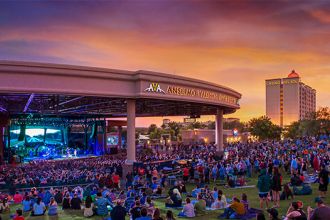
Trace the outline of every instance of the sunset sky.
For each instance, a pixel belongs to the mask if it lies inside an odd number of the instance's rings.
[[[186,76],[213,82],[230,87],[242,93],[241,108],[238,112],[225,117],[239,117],[243,121],[265,114],[265,79],[284,77],[294,69],[299,73],[304,82],[317,90],[317,106],[330,106],[330,1],[210,1],[163,1],[139,0],[137,1],[52,1],[0,1],[0,60],[14,60],[58,63],[135,70],[150,70]],[[160,119],[138,119],[138,125],[146,125],[153,121],[159,124]]]

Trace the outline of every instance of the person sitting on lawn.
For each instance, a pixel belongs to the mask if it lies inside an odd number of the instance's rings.
[[[72,198],[70,202],[71,206],[71,209],[79,210],[81,209],[81,205],[82,201],[81,200],[78,196],[79,195],[75,193],[73,198]]]
[[[211,208],[214,209],[221,209],[225,207],[224,203],[221,201],[221,196],[217,196],[219,197],[212,203]]]
[[[117,200],[117,205],[112,209],[110,214],[111,218],[112,219],[121,220],[125,220],[125,217],[127,213],[126,209],[122,206],[122,202],[121,200]]]
[[[309,206],[307,209],[308,215],[308,219],[311,220],[325,220],[329,218],[330,212],[330,207],[325,205],[323,201],[320,197],[316,197],[314,201],[315,202],[317,207],[314,209],[313,209]]]
[[[237,197],[234,197],[232,202],[230,206],[226,208],[224,212],[221,216],[222,217],[224,217],[228,219],[231,218],[229,219],[235,218],[239,218],[239,216],[241,216],[245,214],[245,210],[244,205]]]
[[[242,193],[241,200],[241,201],[244,205],[245,211],[247,214],[249,210],[249,203],[247,197],[248,196],[244,193]]]
[[[182,205],[182,198],[180,193],[178,189],[176,187],[174,190],[173,188],[173,192],[170,197],[171,198],[168,198],[166,203],[166,207],[181,207]]]
[[[53,196],[52,198],[51,196],[49,205],[48,210],[48,215],[51,216],[57,215],[57,206],[58,208],[57,203],[54,198]]]
[[[39,197],[38,196],[37,202],[33,205],[32,216],[39,216],[44,215],[45,211],[46,211],[46,207],[44,203],[43,203],[41,198]]]
[[[0,213],[3,213],[10,212],[10,206],[9,208],[8,198],[6,198],[8,197],[4,198],[0,204]]]
[[[292,201],[294,198],[294,196],[292,190],[290,188],[288,183],[286,184],[284,184],[283,188],[283,192],[281,194],[280,199],[283,200],[287,199],[288,200],[290,196]]]
[[[84,216],[85,217],[89,217],[93,216],[94,212],[93,214],[93,208],[94,206],[92,198],[90,195],[88,195],[85,200]]]
[[[297,202],[292,202],[288,210],[286,215],[285,220],[297,220],[295,219],[303,220],[307,220],[307,216],[306,215],[301,208],[300,206],[299,208],[299,203]]]
[[[148,216],[148,212],[146,208],[142,208],[140,212],[140,214],[141,216],[135,219],[138,220],[152,220],[150,216]]]
[[[95,202],[96,210],[96,214],[100,216],[104,216],[108,214],[108,210],[107,205],[111,205],[108,199],[102,197],[102,195],[99,191],[97,194],[97,197]]]
[[[170,210],[168,210],[166,214],[166,220],[175,220],[173,212]]]
[[[279,220],[278,215],[278,211],[274,208],[270,208],[272,209],[267,209],[267,211],[269,214],[269,219],[272,220]]]
[[[140,202],[141,201],[137,200],[136,199],[134,207],[130,209],[130,213],[132,220],[134,220],[138,218],[139,217],[141,217],[141,212],[142,206],[141,208]]]
[[[31,201],[29,196],[27,196],[29,195],[25,196],[25,198],[22,202],[23,210],[23,212],[28,212],[32,210],[32,201]]]
[[[303,182],[303,180],[302,182],[300,178],[295,172],[291,177],[290,182],[292,186],[301,186]]]
[[[23,196],[17,191],[13,197],[14,203],[16,204],[20,204],[23,200]]]
[[[70,195],[67,191],[65,198],[64,196],[62,203],[62,207],[63,211],[65,209],[70,209],[70,202],[71,200]]]
[[[199,215],[204,215],[206,210],[206,201],[203,199],[201,194],[198,194],[197,199],[198,199],[198,203],[197,201],[194,206],[195,210],[195,214],[198,216]]]
[[[179,214],[178,216],[183,217],[195,217],[194,205],[190,203],[192,202],[191,201],[190,198],[186,198],[186,203],[183,208],[183,209]]]
[[[23,215],[22,209],[18,209],[16,210],[16,214],[13,219],[14,220],[24,220],[25,219]]]
[[[163,220],[163,217],[162,219],[160,211],[157,207],[154,211],[153,215],[152,220]]]

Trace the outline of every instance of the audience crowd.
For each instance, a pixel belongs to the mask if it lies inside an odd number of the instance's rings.
[[[11,204],[21,204],[21,209],[16,210],[12,217],[17,220],[24,219],[22,213],[28,212],[33,216],[46,215],[57,215],[59,207],[64,210],[82,210],[85,217],[96,215],[115,220],[125,219],[128,214],[133,220],[162,219],[176,219],[172,210],[180,209],[179,217],[192,217],[204,215],[209,211],[223,209],[223,213],[218,218],[265,219],[263,210],[266,209],[270,219],[280,219],[277,209],[281,205],[279,201],[291,198],[293,201],[295,195],[306,195],[311,194],[311,184],[318,184],[319,196],[315,200],[316,208],[307,207],[307,214],[303,210],[303,205],[301,201],[292,202],[286,214],[284,219],[326,219],[330,214],[330,208],[324,204],[329,180],[329,137],[324,135],[319,137],[306,137],[294,140],[249,142],[228,144],[223,155],[217,155],[215,145],[206,144],[173,147],[167,151],[163,151],[157,146],[151,154],[139,154],[138,161],[131,172],[124,172],[123,165],[125,161],[124,157],[117,157],[105,156],[92,158],[51,161],[37,161],[26,164],[1,166],[0,175],[0,183],[3,189],[8,189],[8,193],[0,193],[0,212],[9,214]],[[227,187],[243,188],[256,187],[259,193],[260,207],[251,207],[246,193],[228,199],[222,189]],[[160,210],[155,204],[156,199],[163,199],[168,210],[165,218],[162,217]],[[253,186],[248,184],[252,176],[258,176],[257,186]],[[191,191],[187,191],[187,183],[196,185]],[[283,175],[290,175],[290,181],[283,182]],[[212,184],[216,183],[214,188],[208,187]]]

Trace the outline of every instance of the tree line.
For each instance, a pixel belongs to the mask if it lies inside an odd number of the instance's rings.
[[[325,134],[329,135],[330,131],[330,107],[323,107],[313,113],[306,119],[294,122],[287,126],[281,127],[273,123],[269,117],[265,116],[256,117],[247,122],[241,122],[238,120],[228,121],[224,122],[223,127],[224,129],[229,130],[237,129],[240,133],[245,132],[249,132],[253,135],[258,137],[260,140],[273,139],[280,139],[281,137],[288,138],[296,138],[306,136],[316,136],[321,134]],[[160,139],[163,134],[169,135],[173,141],[181,141],[181,130],[206,129],[215,129],[215,122],[194,122],[184,126],[182,123],[172,121],[165,125],[165,123],[158,128],[156,124],[152,124],[147,128],[147,133],[151,139]]]

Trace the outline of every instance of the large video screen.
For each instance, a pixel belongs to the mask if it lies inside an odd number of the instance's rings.
[[[107,134],[107,146],[115,146],[119,144],[119,138],[118,134]]]
[[[44,142],[44,138],[45,130],[41,128],[27,128],[25,132],[25,136],[27,144],[28,143],[40,143]]]
[[[53,144],[62,143],[63,141],[63,137],[62,130],[58,129],[53,129],[47,128],[46,131],[46,135],[45,139],[46,143]]]
[[[10,139],[11,147],[19,147],[25,144],[43,143],[52,144],[58,144],[63,142],[63,134],[61,129],[54,128],[40,127],[36,127],[28,126],[24,129],[19,128],[21,127],[13,127],[10,131]],[[20,133],[23,132],[23,134]]]

